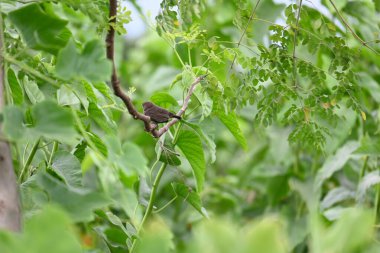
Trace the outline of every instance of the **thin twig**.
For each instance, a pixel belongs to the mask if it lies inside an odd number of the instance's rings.
[[[296,49],[297,39],[299,23],[300,15],[302,7],[302,0],[300,0],[300,2],[297,15],[296,22],[296,28],[294,32],[293,50],[293,73],[294,85],[297,89],[297,77],[296,60]]]
[[[368,46],[367,42],[366,42],[360,38],[350,26],[341,14],[337,8],[332,0],[329,0],[329,1],[335,10],[340,19],[346,27],[357,40],[365,47],[366,47],[378,55],[379,55],[379,52],[378,52],[374,49],[372,47]]]
[[[130,115],[136,120],[140,120],[144,122],[145,130],[151,133],[153,137],[158,138],[168,131],[171,126],[175,124],[178,120],[175,119],[171,121],[159,130],[156,129],[156,125],[152,124],[149,117],[137,111],[137,110],[133,104],[131,99],[122,89],[117,75],[115,63],[114,58],[114,41],[116,20],[117,10],[117,0],[109,0],[110,7],[109,12],[109,29],[106,37],[107,57],[112,63],[112,71],[111,82],[113,90],[115,95],[121,99],[124,103]],[[187,108],[188,102],[192,94],[195,87],[206,76],[200,76],[193,82],[186,98],[184,104],[181,109],[177,114],[178,116],[182,115]]]
[[[163,163],[160,168],[156,176],[155,180],[153,184],[151,193],[147,208],[145,212],[144,216],[138,228],[137,232],[137,236],[139,237],[143,229],[145,223],[150,216],[153,210],[153,208],[154,202],[158,187],[158,185],[165,170],[168,164],[164,163]],[[133,253],[134,252],[137,245],[138,239],[139,238],[135,238],[133,242],[129,252]]]
[[[198,77],[197,77],[190,87],[189,91],[188,91],[187,95],[184,100],[182,107],[177,114],[177,116],[182,116],[187,109],[190,98],[197,84],[199,84],[206,76],[207,75],[203,75]],[[157,132],[157,136],[154,136],[157,138],[161,136],[166,132],[170,129],[169,128],[179,121],[179,119],[175,118],[174,118],[164,126],[158,131]]]
[[[238,49],[246,32],[248,28],[248,27],[253,19],[256,12],[256,10],[261,0],[258,0],[253,10],[245,27],[237,44],[237,47]],[[233,66],[237,56],[235,52],[235,54],[233,60],[230,67],[229,71],[231,71],[231,70]]]

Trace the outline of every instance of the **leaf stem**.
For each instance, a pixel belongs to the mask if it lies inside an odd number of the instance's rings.
[[[52,149],[48,162],[48,167],[49,167],[51,166],[53,157],[58,148],[58,143],[59,142],[55,141],[54,140]]]
[[[173,198],[167,203],[163,206],[157,210],[153,211],[153,213],[158,213],[165,209],[167,207],[175,201],[178,197],[179,196],[176,196]]]
[[[31,151],[28,157],[26,162],[23,167],[19,176],[19,180],[18,178],[19,183],[21,183],[23,179],[25,171],[27,170],[31,163],[38,149],[38,148],[40,141],[40,137],[35,143],[33,146]]]

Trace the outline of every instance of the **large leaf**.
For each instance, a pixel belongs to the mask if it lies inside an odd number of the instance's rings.
[[[75,156],[70,153],[66,151],[59,151],[54,155],[53,160],[51,166],[54,171],[61,177],[68,186],[75,187],[80,187],[81,185],[82,179],[81,166],[79,161]]]
[[[51,10],[48,12],[42,8],[40,4],[31,4],[16,10],[9,13],[9,19],[15,26],[20,33],[24,41],[30,48],[43,50],[55,54],[61,48],[65,46],[68,40],[71,35],[69,30],[66,27],[67,21],[61,19],[54,15]],[[45,5],[46,8],[49,5]]]
[[[317,175],[316,182],[316,187],[319,188],[325,180],[331,177],[334,173],[342,168],[346,163],[351,156],[351,155],[359,146],[360,145],[356,142],[351,141],[347,143],[337,151],[335,155],[328,157],[322,167],[319,171]]]
[[[206,167],[204,155],[202,145],[200,138],[196,133],[192,131],[184,130],[179,135],[178,139],[177,144],[189,162],[191,166],[196,180],[197,186],[197,191],[199,192],[203,189],[204,178]]]
[[[179,104],[178,103],[176,99],[169,94],[165,92],[158,92],[151,96],[150,100],[155,104],[161,107],[167,108],[171,106],[175,106]]]
[[[57,60],[56,71],[58,76],[65,80],[86,78],[89,81],[104,81],[109,80],[111,73],[112,68],[111,66],[111,62],[106,58],[105,47],[99,40],[93,40],[85,44],[84,49],[80,52],[78,51],[74,42],[70,40],[66,47],[61,50],[58,55]]]
[[[24,252],[33,253],[51,252],[58,253],[65,253],[69,252],[74,253],[80,253],[84,251],[75,235],[76,233],[72,226],[71,229],[72,222],[69,218],[66,213],[56,207],[50,206],[45,206],[42,211],[28,219],[25,224],[24,230],[22,234],[12,234],[4,231],[0,233],[0,252],[9,253],[20,253]]]
[[[45,137],[51,139],[55,139],[67,143],[71,143],[75,136],[76,132],[74,128],[74,123],[72,115],[70,111],[57,105],[57,104],[51,101],[43,101],[45,102],[39,103],[32,107],[32,113],[34,118],[35,124],[34,130],[39,134]]]
[[[140,147],[135,144],[131,142],[127,142],[122,145],[122,149],[123,153],[121,163],[128,168],[134,169],[135,170],[140,173],[147,172],[148,170],[148,161],[145,156]]]
[[[236,114],[234,112],[230,112],[228,115],[221,111],[218,111],[216,114],[217,116],[220,120],[229,130],[242,147],[246,150],[248,148],[246,140],[240,128],[238,123]]]
[[[40,173],[37,177],[37,182],[40,187],[42,187],[43,191],[47,193],[49,202],[57,203],[63,207],[71,216],[74,221],[79,222],[86,222],[90,221],[94,219],[93,211],[99,208],[105,207],[110,204],[110,200],[101,193],[95,192],[90,192],[84,189],[75,189],[69,188],[59,181],[48,174],[44,173]]]
[[[206,145],[208,147],[211,158],[211,163],[214,163],[216,159],[216,145],[214,141],[208,135],[204,133],[201,127],[195,124],[190,123],[185,121],[182,122],[187,125],[193,129],[202,139]]]

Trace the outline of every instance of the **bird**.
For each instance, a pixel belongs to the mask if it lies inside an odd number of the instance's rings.
[[[151,102],[144,102],[143,105],[144,115],[149,116],[152,122],[153,121],[155,123],[165,123],[169,121],[169,119],[174,118],[181,120],[181,117],[167,110],[156,105]]]

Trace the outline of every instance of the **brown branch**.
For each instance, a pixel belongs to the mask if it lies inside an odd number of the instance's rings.
[[[0,141],[0,229],[6,229],[14,231],[20,231],[21,227],[21,214],[19,202],[18,186],[16,182],[16,178],[14,172],[12,159],[10,150],[9,143],[4,141]],[[4,47],[3,24],[1,14],[0,16],[0,51],[2,52],[0,55],[0,110],[2,110],[4,106],[5,102],[4,103],[5,72],[3,54]],[[2,135],[1,131],[2,127],[0,123],[0,135]]]
[[[151,123],[150,117],[147,116],[137,111],[137,110],[133,104],[131,99],[122,89],[117,75],[115,63],[114,58],[114,43],[115,29],[117,13],[117,0],[109,0],[109,28],[106,38],[106,45],[107,57],[112,63],[112,71],[111,82],[113,90],[115,95],[121,99],[124,103],[130,115],[136,120],[140,120],[144,122],[145,130],[151,133],[153,137],[158,138],[168,131],[168,129],[179,120],[175,119],[167,123],[164,127],[159,130],[156,129],[156,124]],[[188,94],[181,109],[177,115],[180,116],[184,113],[187,108],[190,97],[192,94],[195,87],[200,81],[204,79],[205,75],[197,78],[191,86],[189,90]]]
[[[204,75],[197,77],[190,87],[186,97],[185,98],[182,107],[177,114],[177,116],[182,116],[185,112],[187,109],[190,98],[197,84],[199,84],[206,76],[207,75]],[[164,126],[158,131],[156,131],[156,135],[155,137],[157,138],[161,136],[166,132],[170,129],[169,128],[179,121],[181,121],[179,119],[175,118],[174,118]]]

